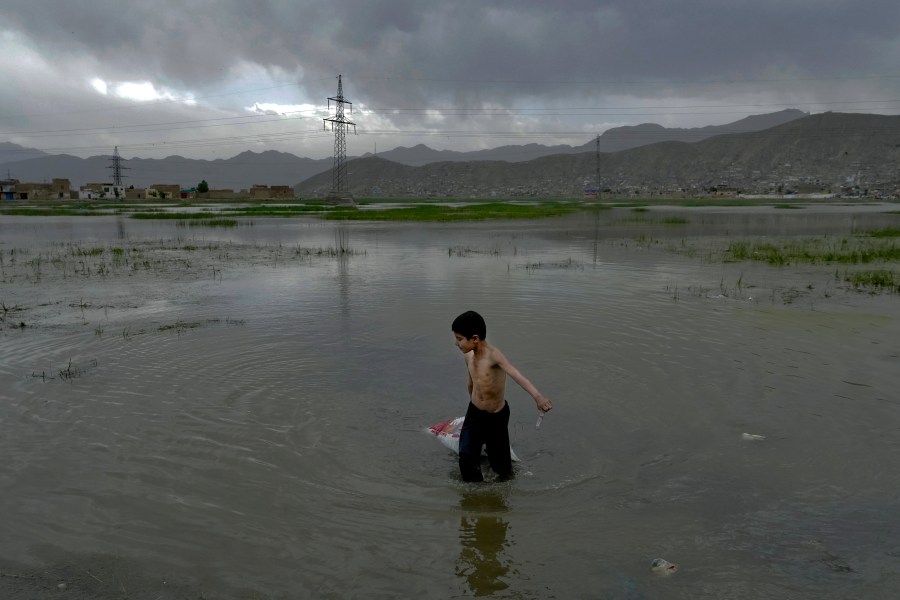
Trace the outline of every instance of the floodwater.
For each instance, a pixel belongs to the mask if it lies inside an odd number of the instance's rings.
[[[66,218],[0,217],[0,326],[0,588],[10,597],[68,594],[69,598],[595,598],[650,599],[743,598],[895,598],[900,585],[900,295],[855,291],[835,275],[848,267],[725,263],[707,250],[727,239],[832,237],[900,225],[890,206],[800,208],[621,210],[536,221],[436,224],[323,222],[312,219],[254,219],[252,226],[216,230],[118,217]],[[466,374],[448,326],[456,315],[471,308],[485,315],[491,340],[555,405],[537,431],[534,401],[510,380],[511,442],[520,458],[513,481],[478,485],[461,483],[454,456],[424,429],[466,411]],[[650,573],[655,557],[680,566],[671,577]]]

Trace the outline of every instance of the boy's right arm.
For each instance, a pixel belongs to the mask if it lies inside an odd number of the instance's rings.
[[[547,398],[523,375],[509,361],[501,352],[495,350],[495,359],[499,367],[504,371],[521,387],[533,398],[539,410],[543,412],[549,412],[552,408],[552,402]]]

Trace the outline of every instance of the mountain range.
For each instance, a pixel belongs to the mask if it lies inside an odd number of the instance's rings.
[[[387,197],[580,197],[586,188],[597,186],[598,171],[600,175],[600,188],[618,193],[651,193],[704,192],[715,186],[755,193],[784,192],[803,187],[826,191],[845,186],[900,191],[900,116],[828,113],[806,116],[766,130],[718,135],[694,142],[664,141],[615,152],[599,153],[557,154],[523,162],[479,161],[433,163],[416,167],[385,160],[382,156],[368,156],[349,162],[349,192],[358,197],[381,195]],[[294,188],[301,197],[323,196],[330,190],[330,172],[311,177]]]
[[[612,128],[607,130],[597,138],[579,146],[559,145],[547,146],[539,144],[509,145],[484,150],[464,152],[434,150],[422,144],[410,148],[402,147],[377,154],[381,158],[411,166],[420,166],[431,163],[448,161],[459,162],[491,160],[495,161],[522,162],[557,154],[577,154],[587,152],[614,152],[665,141],[697,142],[714,136],[765,130],[807,116],[805,112],[795,109],[786,109],[779,112],[750,116],[728,124],[695,128],[669,128],[652,123]]]
[[[715,136],[760,131],[805,117],[805,113],[794,108],[777,112],[753,116],[725,125],[685,129],[664,127],[652,123],[613,128],[580,146],[531,144],[501,146],[497,148],[468,152],[434,150],[422,144],[411,148],[401,147],[377,154],[378,159],[412,167],[449,162],[460,163],[498,161],[516,164],[556,155],[577,155],[587,153],[613,153],[662,142],[697,142]],[[162,159],[131,158],[124,162],[125,184],[143,188],[160,183],[176,183],[188,188],[205,179],[212,189],[246,189],[256,184],[273,185],[294,185],[322,173],[330,174],[333,158],[311,159],[276,151],[255,152],[246,151],[228,159],[204,160],[173,156]],[[3,141],[0,145],[0,177],[10,176],[21,181],[38,182],[67,177],[75,187],[94,182],[107,182],[111,180],[111,155],[105,155],[82,158],[64,154],[55,155]],[[369,153],[360,158],[372,158]]]

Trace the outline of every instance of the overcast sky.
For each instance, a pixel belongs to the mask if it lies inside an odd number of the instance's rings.
[[[326,98],[337,95],[337,75],[342,73],[344,98],[350,101],[357,135],[347,136],[348,156],[422,143],[436,149],[467,150],[528,143],[581,145],[610,127],[651,122],[674,128],[728,123],[750,115],[795,108],[814,113],[826,111],[897,114],[900,109],[900,3],[896,0],[506,0],[329,0],[229,0],[153,1],[114,0],[4,0],[0,15],[0,140],[50,152],[86,156],[110,153],[117,144],[123,157],[159,158],[174,154],[195,158],[226,158],[247,150],[280,150],[317,159],[333,154],[333,133],[323,130],[323,117],[330,116]]]

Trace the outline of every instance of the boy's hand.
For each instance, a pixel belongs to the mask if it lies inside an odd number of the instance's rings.
[[[552,402],[547,398],[541,395],[535,399],[537,406],[540,411],[544,413],[549,412],[552,408]]]

